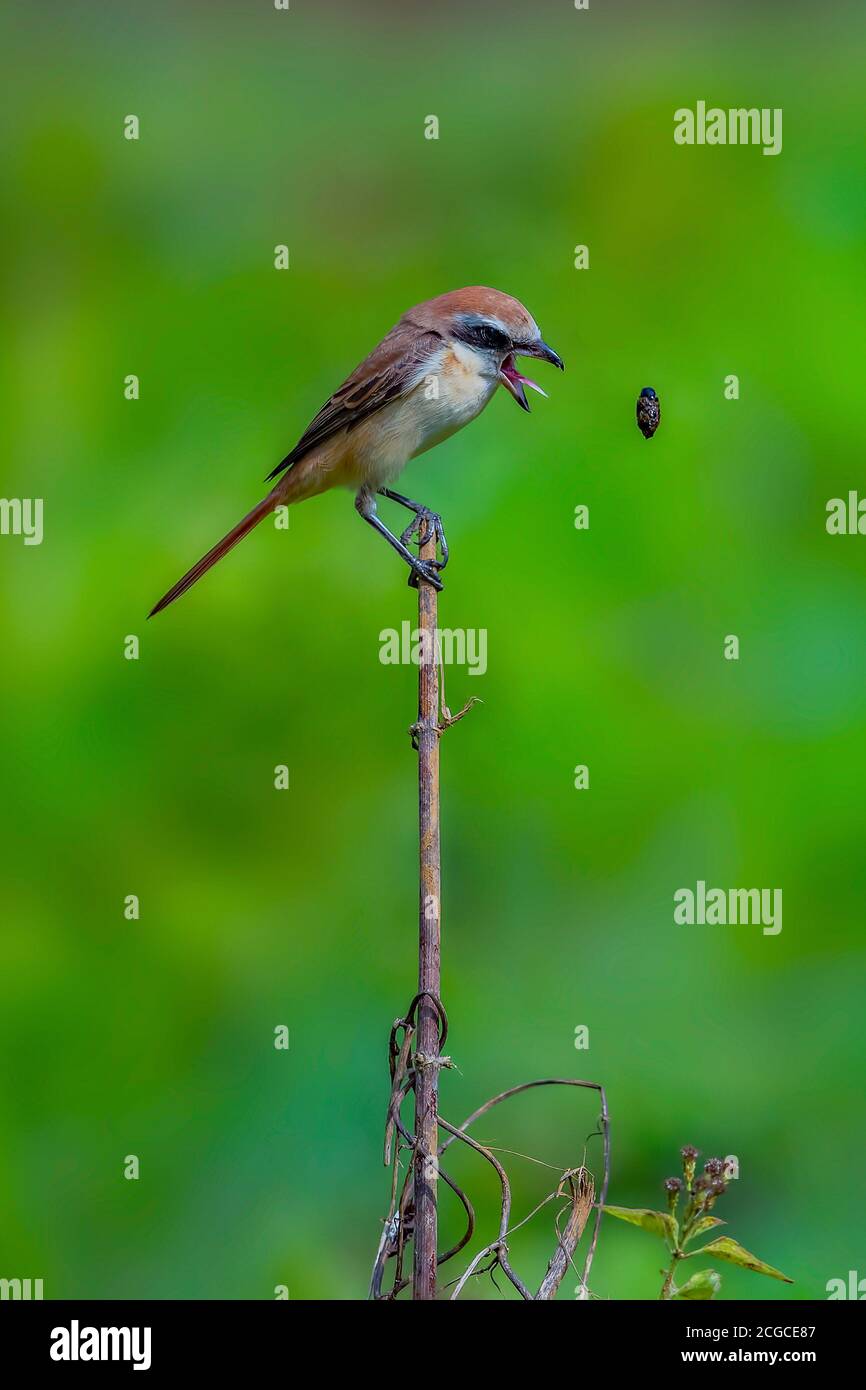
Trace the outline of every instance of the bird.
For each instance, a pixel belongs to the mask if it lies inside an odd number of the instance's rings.
[[[660,404],[655,390],[650,387],[644,387],[640,392],[636,405],[636,416],[638,427],[645,438],[650,439],[654,434],[660,422]]]
[[[537,357],[564,371],[562,359],[543,339],[534,318],[518,299],[493,288],[473,286],[441,294],[408,309],[316,414],[293,448],[267,477],[273,489],[192,567],[152,608],[150,618],[178,599],[278,506],[293,505],[338,486],[353,489],[357,513],[390,544],[410,568],[410,585],[422,579],[441,591],[441,574],[449,555],[439,514],[390,488],[409,461],[435,447],[476,418],[501,385],[524,411],[530,411],[524,387],[546,394],[538,384],[517,369],[515,356]],[[401,537],[392,533],[377,514],[377,496],[390,499],[414,514]],[[433,526],[441,559],[422,559],[407,546],[414,529],[427,525]]]

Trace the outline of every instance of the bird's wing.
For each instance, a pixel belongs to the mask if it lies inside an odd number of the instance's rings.
[[[389,403],[413,389],[422,378],[431,359],[442,344],[441,335],[433,330],[419,332],[417,326],[401,321],[386,336],[374,350],[354,371],[318,412],[292,450],[268,476],[269,481],[288,469],[306,454],[344,429],[349,430]]]

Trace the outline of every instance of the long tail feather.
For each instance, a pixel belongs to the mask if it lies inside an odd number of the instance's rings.
[[[188,590],[214,565],[222,558],[261,521],[278,503],[271,492],[208,552],[161,598],[147,617],[151,617],[163,610]]]

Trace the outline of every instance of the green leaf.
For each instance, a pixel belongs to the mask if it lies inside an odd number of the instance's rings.
[[[695,1255],[706,1255],[725,1260],[755,1272],[789,1283],[795,1282],[775,1268],[759,1260],[730,1237],[720,1237],[695,1251],[690,1252],[690,1256]]]
[[[701,1271],[690,1278],[674,1295],[674,1299],[687,1300],[711,1300],[717,1295],[721,1287],[721,1278],[715,1270],[710,1269]]]
[[[708,1215],[701,1218],[696,1224],[689,1235],[688,1240],[691,1240],[711,1229],[727,1223],[717,1217]]]
[[[674,1223],[669,1213],[663,1213],[649,1209],[635,1209],[606,1205],[603,1209],[605,1213],[646,1230],[650,1233],[673,1242],[676,1238]]]

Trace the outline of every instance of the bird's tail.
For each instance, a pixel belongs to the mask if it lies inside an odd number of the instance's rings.
[[[210,550],[159,600],[148,616],[153,616],[168,606],[188,590],[214,565],[222,558],[278,505],[275,493],[271,492]]]

